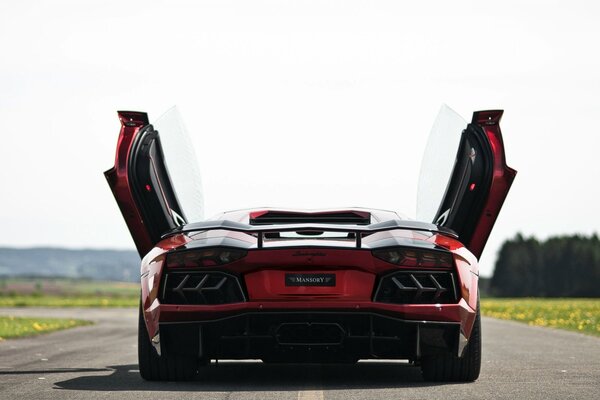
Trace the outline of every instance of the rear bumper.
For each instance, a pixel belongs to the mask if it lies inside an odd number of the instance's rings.
[[[166,347],[167,351],[184,354],[196,354],[202,359],[259,359],[276,362],[353,362],[359,359],[371,359],[375,358],[419,360],[423,357],[440,354],[462,354],[462,342],[459,322],[437,322],[405,320],[368,312],[282,312],[268,311],[247,313],[210,321],[160,324],[160,345]]]
[[[373,302],[323,301],[286,301],[248,302],[217,305],[179,305],[161,304],[156,300],[146,312],[147,321],[149,324],[185,322],[206,322],[234,316],[239,314],[255,312],[320,312],[324,311],[341,312],[368,312],[401,319],[415,321],[448,322],[459,323],[468,337],[475,317],[475,311],[461,298],[457,304],[414,304],[402,305]]]
[[[176,352],[194,353],[207,358],[236,359],[255,358],[277,361],[351,361],[362,358],[418,359],[428,355],[442,353],[461,354],[469,336],[476,313],[462,298],[458,304],[400,305],[366,302],[316,301],[306,302],[250,302],[211,306],[171,305],[159,304],[157,300],[146,312],[148,327],[154,327],[151,337],[157,337],[161,347],[167,347]]]

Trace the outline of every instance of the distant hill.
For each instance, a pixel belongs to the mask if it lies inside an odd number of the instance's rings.
[[[86,278],[97,280],[124,281],[138,282],[139,278],[140,259],[136,251],[118,250],[95,250],[87,249],[75,250],[59,248],[12,248],[0,247],[0,277],[22,277],[26,276],[49,277]]]

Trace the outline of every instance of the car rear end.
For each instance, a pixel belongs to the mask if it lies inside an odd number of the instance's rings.
[[[163,240],[143,261],[142,276],[143,307],[149,336],[158,351],[194,355],[203,360],[220,359],[259,359],[276,362],[353,362],[359,359],[404,359],[414,361],[437,355],[460,356],[467,342],[475,320],[477,301],[477,265],[475,259],[452,235],[415,226],[381,230],[373,229],[374,216],[363,212],[363,221],[343,219],[343,213],[325,213],[329,219],[295,215],[285,220],[272,213],[249,213],[250,230],[213,229],[176,233]]]

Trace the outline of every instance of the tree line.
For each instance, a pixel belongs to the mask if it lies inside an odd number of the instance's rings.
[[[511,297],[535,296],[546,297],[600,297],[600,240],[596,233],[591,236],[579,235],[552,237],[544,241],[540,241],[533,237],[527,238],[518,233],[515,238],[504,242],[499,252],[493,275],[490,282],[489,291],[492,296]]]

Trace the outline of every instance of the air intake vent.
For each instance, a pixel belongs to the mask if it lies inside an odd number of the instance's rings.
[[[317,213],[303,212],[269,211],[259,211],[250,214],[250,225],[257,225],[284,224],[300,224],[305,223],[328,224],[348,224],[365,225],[371,223],[370,212],[348,211],[338,211]]]
[[[374,301],[385,303],[402,304],[424,304],[447,303],[455,303],[457,300],[457,294],[455,281],[453,273],[449,272],[414,272],[402,271],[387,276],[382,279],[376,292]]]
[[[241,302],[245,301],[244,294],[236,277],[222,272],[173,272],[165,275],[162,300],[163,304],[182,304],[205,305],[214,305]]]

